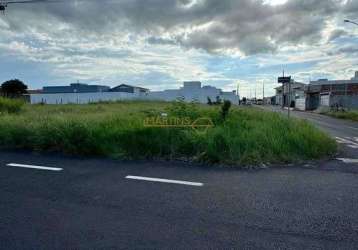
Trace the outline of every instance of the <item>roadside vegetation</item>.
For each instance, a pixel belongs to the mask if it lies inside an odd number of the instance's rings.
[[[330,111],[329,110],[320,112],[322,114],[337,118],[342,119],[350,120],[354,121],[358,121],[358,110],[340,111]]]
[[[84,105],[26,105],[18,112],[4,112],[0,117],[0,147],[7,148],[29,149],[36,151],[59,152],[74,155],[107,156],[122,159],[182,159],[199,162],[235,165],[251,165],[265,163],[286,163],[301,160],[315,159],[328,156],[334,153],[336,149],[335,141],[303,120],[289,120],[279,114],[258,110],[254,108],[244,108],[232,107],[229,103],[215,106],[192,104],[188,104],[181,102],[172,103],[156,102],[118,102],[116,103],[103,103]],[[209,118],[214,126],[204,130],[194,129],[190,126],[186,127],[156,127],[144,126],[146,119],[155,117],[165,120],[164,124],[171,118],[194,121],[199,118]]]
[[[19,99],[11,99],[0,97],[0,113],[11,113],[9,114],[15,113],[19,113],[24,105],[25,103],[23,100]]]

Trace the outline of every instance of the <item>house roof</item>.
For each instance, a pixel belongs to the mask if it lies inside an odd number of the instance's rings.
[[[112,88],[113,89],[125,87],[128,88],[137,88],[143,90],[149,90],[149,89],[136,86],[125,84],[121,84],[117,86]]]
[[[37,89],[35,90],[27,90],[27,93],[30,94],[39,94],[43,92],[41,89]]]

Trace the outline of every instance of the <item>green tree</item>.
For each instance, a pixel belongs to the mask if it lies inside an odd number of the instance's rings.
[[[208,105],[212,105],[213,104],[211,98],[209,97],[207,97],[207,103]]]
[[[229,113],[230,107],[231,109],[231,102],[229,100],[225,100],[222,106],[221,113],[222,119],[225,120],[226,120],[227,117]]]
[[[13,79],[5,82],[1,85],[1,90],[6,97],[13,98],[19,97],[23,94],[27,93],[27,85],[26,85],[21,81],[17,79]]]
[[[221,96],[218,96],[217,95],[216,100],[215,104],[220,105],[222,102],[221,98],[219,97]]]

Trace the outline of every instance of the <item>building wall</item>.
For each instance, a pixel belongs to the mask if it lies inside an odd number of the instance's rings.
[[[174,101],[178,99],[182,99],[187,102],[193,102],[193,101],[205,104],[208,102],[208,96],[212,102],[216,101],[218,96],[221,100],[230,100],[233,104],[238,105],[239,103],[239,96],[232,92],[223,92],[213,87],[205,87],[197,89],[198,88],[184,88],[186,87],[176,90],[169,90],[154,92],[149,93],[146,98],[152,100]]]
[[[110,101],[131,100],[138,99],[141,97],[132,93],[116,92],[99,92],[95,93],[68,93],[46,94],[47,93],[40,94],[30,94],[30,104],[38,104],[42,103],[49,104],[86,104],[94,102],[106,101]]]
[[[311,81],[307,91],[307,98],[310,98],[306,109],[313,110],[320,107],[319,106],[327,107],[328,106],[339,106],[349,108],[358,108],[358,72],[356,72],[355,77],[351,78],[351,80],[331,80],[323,79],[316,81]]]
[[[306,110],[306,98],[299,98],[295,100],[295,108],[299,110],[304,111]]]
[[[209,86],[205,86],[201,88],[201,82],[185,82],[184,87],[176,90],[168,90],[153,92],[143,92],[138,88],[134,88],[134,93],[122,92],[105,92],[83,93],[53,93],[31,94],[30,99],[31,104],[37,104],[41,103],[52,104],[67,104],[71,103],[78,104],[84,104],[93,102],[108,101],[133,100],[139,99],[144,100],[151,100],[174,101],[180,98],[187,102],[191,102],[193,101],[206,104],[208,101],[208,96],[213,103],[218,97],[222,100],[228,100],[237,105],[239,104],[239,97],[233,92],[223,92],[219,89]]]
[[[357,109],[358,107],[358,96],[356,95],[346,95],[348,96],[342,95],[321,95],[320,100],[320,105],[324,107],[329,107],[339,105],[337,106],[351,108]]]

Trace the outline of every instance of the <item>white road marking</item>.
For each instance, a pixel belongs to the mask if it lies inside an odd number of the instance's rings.
[[[188,185],[193,186],[201,186],[205,185],[203,183],[193,182],[184,181],[174,180],[165,179],[155,178],[146,177],[136,176],[128,176],[124,177],[127,179],[139,180],[155,182],[169,183],[174,184]]]
[[[358,159],[354,159],[344,158],[337,158],[337,160],[343,161],[345,163],[358,163]]]
[[[43,170],[56,171],[61,171],[64,169],[60,168],[46,167],[42,166],[30,165],[23,164],[9,163],[10,164],[6,164],[6,166],[14,167],[27,168]]]
[[[354,138],[351,139],[353,140],[349,140],[352,138],[347,137],[345,138],[340,137],[336,137],[336,141],[341,144],[346,144],[352,148],[358,148],[358,143],[354,142]]]

